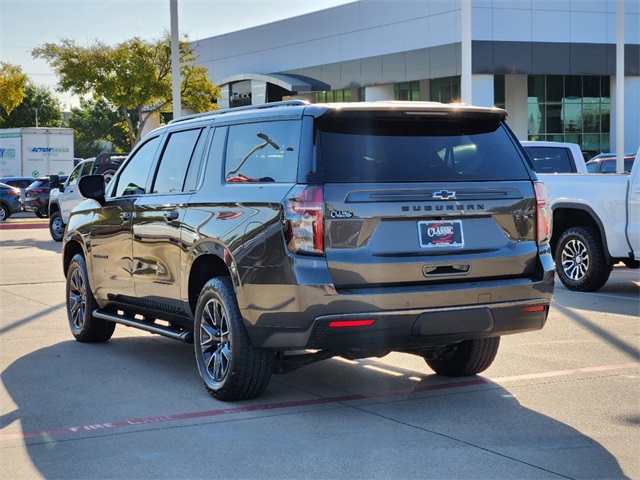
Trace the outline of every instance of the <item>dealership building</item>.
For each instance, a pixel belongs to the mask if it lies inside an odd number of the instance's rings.
[[[195,41],[193,45],[200,56],[198,63],[207,67],[224,94],[218,104],[223,108],[290,99],[303,99],[312,102],[402,100],[460,102],[505,108],[509,114],[508,123],[521,140],[527,139],[573,142],[592,152],[615,151],[617,107],[624,105],[624,150],[635,152],[640,144],[640,0],[447,0],[360,0],[340,6],[239,31]],[[620,24],[624,33],[624,67],[623,102],[617,103],[616,62],[616,37]],[[617,8],[622,3],[625,17],[617,17]]]

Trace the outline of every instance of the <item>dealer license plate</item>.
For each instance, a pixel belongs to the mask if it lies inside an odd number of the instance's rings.
[[[424,248],[439,248],[443,247],[454,248],[460,248],[464,246],[463,228],[461,220],[451,220],[447,221],[418,221],[418,229],[420,246]]]

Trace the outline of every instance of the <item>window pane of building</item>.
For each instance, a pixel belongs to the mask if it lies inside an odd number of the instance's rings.
[[[546,77],[546,102],[561,102],[563,98],[563,76],[559,75],[550,75]]]
[[[583,79],[584,97],[583,99],[584,103],[592,103],[600,101],[600,76],[584,76]]]
[[[565,101],[568,103],[580,103],[582,99],[582,76],[569,75],[564,77],[565,81]]]
[[[528,104],[528,133],[536,135],[537,134],[542,134],[546,131],[545,124],[544,105],[540,104]]]
[[[531,101],[538,102],[546,102],[545,89],[545,75],[533,75],[528,77],[528,96]]]
[[[582,106],[579,102],[578,104],[565,104],[564,107],[563,124],[564,128],[564,132],[569,133],[578,133],[582,131]]]
[[[583,116],[584,132],[593,133],[600,133],[600,104],[585,104],[584,109]]]
[[[546,131],[550,133],[559,133],[563,132],[561,117],[562,111],[562,105],[558,104],[559,105],[546,105]]]

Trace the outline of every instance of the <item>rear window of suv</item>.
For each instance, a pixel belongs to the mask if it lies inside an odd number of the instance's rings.
[[[464,118],[446,119],[441,117],[377,116],[368,111],[322,117],[320,123],[320,149],[326,182],[408,182],[516,180],[529,179],[529,173],[518,150],[500,121],[489,118]]]

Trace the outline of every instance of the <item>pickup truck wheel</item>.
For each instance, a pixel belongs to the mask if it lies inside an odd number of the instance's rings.
[[[483,339],[467,340],[455,345],[448,347],[437,359],[429,359],[425,358],[426,363],[439,375],[455,377],[475,375],[487,369],[491,365],[495,358],[499,347],[500,337],[492,337]]]
[[[4,222],[5,221],[10,217],[10,213],[8,208],[3,205],[0,205],[0,222]]]
[[[109,183],[115,174],[119,167],[120,166],[112,163],[107,163],[102,165],[97,169],[95,173],[103,175],[105,183],[105,185]]]
[[[612,267],[606,260],[604,249],[599,233],[595,227],[580,226],[571,228],[565,231],[558,241],[555,256],[556,269],[559,277],[564,286],[570,290],[588,292],[597,290],[604,286],[610,275]]]
[[[91,313],[98,307],[90,289],[85,259],[79,254],[75,254],[69,266],[66,279],[66,302],[68,318],[71,330],[77,341],[90,343],[110,340],[115,328],[115,323],[96,318]]]
[[[53,240],[58,242],[62,241],[64,235],[65,225],[61,217],[59,212],[55,212],[51,214],[49,223],[50,229],[50,233]]]
[[[208,281],[200,293],[196,308],[194,331],[194,340],[196,363],[205,387],[212,396],[222,401],[233,401],[253,398],[261,394],[267,387],[272,372],[274,357],[272,352],[255,349],[248,335],[239,310],[230,277],[217,277]]]

